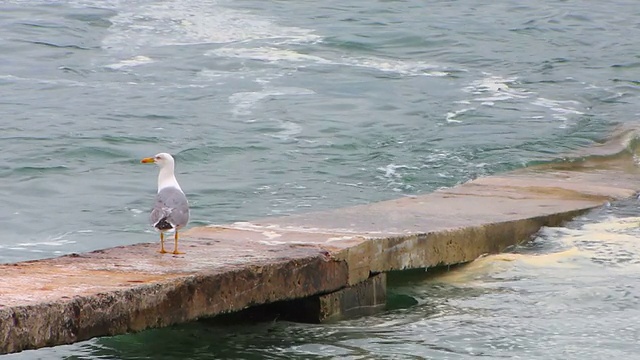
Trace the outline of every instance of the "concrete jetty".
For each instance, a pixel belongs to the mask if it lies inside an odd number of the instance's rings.
[[[384,304],[386,294],[385,271],[421,268],[469,262],[484,254],[499,252],[510,246],[528,239],[543,226],[556,226],[588,210],[614,200],[632,197],[640,187],[640,169],[635,165],[633,152],[625,149],[629,142],[615,142],[596,147],[584,158],[538,166],[478,179],[452,188],[439,190],[429,194],[340,209],[223,225],[193,228],[183,234],[181,245],[186,255],[159,255],[157,243],[125,246],[43,260],[0,265],[0,354],[76,342],[95,337],[120,334],[185,322],[235,311],[262,304],[288,301],[290,311],[303,312],[309,321],[323,321],[374,311]]]

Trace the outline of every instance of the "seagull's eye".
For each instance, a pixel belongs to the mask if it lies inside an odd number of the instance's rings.
[[[156,160],[160,160],[162,158],[160,156],[156,156],[155,158]]]

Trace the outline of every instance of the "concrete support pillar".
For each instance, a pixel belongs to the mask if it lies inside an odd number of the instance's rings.
[[[370,315],[385,309],[387,296],[386,287],[386,273],[381,273],[372,276],[362,282],[329,294],[314,296],[300,300],[300,307],[305,313],[301,320],[309,322],[329,322],[351,318]]]

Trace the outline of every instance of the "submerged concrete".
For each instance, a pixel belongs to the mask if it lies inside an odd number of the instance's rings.
[[[429,194],[334,210],[218,226],[193,228],[183,234],[182,248],[187,254],[176,256],[158,254],[158,244],[140,244],[42,260],[0,265],[0,354],[76,342],[98,336],[112,335],[165,326],[243,309],[254,305],[327,294],[367,281],[360,289],[383,289],[379,277],[369,281],[371,275],[397,270],[429,267],[467,262],[487,253],[494,253],[527,239],[544,226],[555,226],[589,209],[600,206],[609,201],[633,196],[640,185],[632,154],[624,152],[615,157],[599,157],[571,163],[550,164],[479,179]],[[322,303],[319,320],[335,317],[337,311],[324,311],[360,302],[356,292],[318,297]],[[361,303],[363,308],[379,305],[381,297],[374,296],[371,303]]]
[[[312,319],[307,319],[307,321],[321,323],[330,321],[334,321],[374,314],[382,310],[386,307],[387,294],[386,289],[386,273],[376,274],[365,280],[353,286],[347,287],[329,294],[319,295],[303,299],[302,302],[307,305],[308,310],[307,314],[315,317]]]

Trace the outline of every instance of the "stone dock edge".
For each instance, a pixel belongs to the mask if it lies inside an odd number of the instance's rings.
[[[497,253],[529,239],[544,226],[558,226],[591,209],[637,195],[640,172],[635,162],[636,131],[626,130],[576,160],[550,163],[477,179],[457,186],[428,194],[333,210],[228,224],[193,228],[185,232],[181,243],[186,255],[159,255],[157,243],[130,245],[48,259],[0,265],[0,354],[78,342],[96,337],[122,334],[163,327],[234,312],[264,304],[285,303],[284,309],[300,313],[297,318],[315,322],[332,321],[379,311],[386,301],[386,273],[390,271],[425,268],[469,262],[485,254]]]

